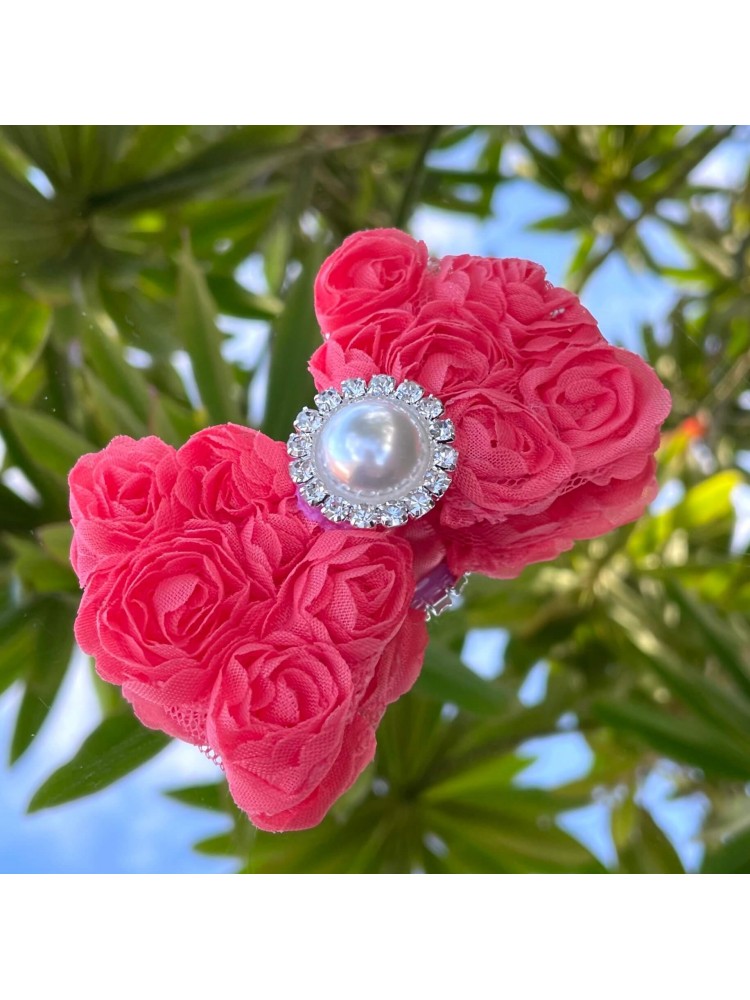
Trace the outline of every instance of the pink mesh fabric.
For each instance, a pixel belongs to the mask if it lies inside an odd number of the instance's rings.
[[[654,455],[671,400],[652,370],[637,356],[607,344],[589,313],[572,293],[550,285],[541,266],[524,260],[460,256],[429,262],[425,245],[394,229],[354,234],[323,264],[315,285],[315,306],[325,341],[309,362],[318,389],[381,372],[416,381],[441,399],[456,429],[459,465],[451,487],[428,516],[392,531],[367,531],[331,524],[300,503],[289,475],[286,448],[254,430],[230,424],[201,431],[177,451],[156,438],[115,438],[102,452],[82,457],[69,475],[74,539],[70,557],[84,589],[75,635],[104,679],[119,685],[143,723],[194,744],[225,769],[232,796],[260,828],[277,831],[314,826],[373,758],[376,729],[388,704],[412,687],[421,666],[427,639],[423,613],[413,608],[416,583],[441,572],[453,580],[472,570],[510,579],[530,563],[555,557],[579,539],[591,538],[638,517],[655,494]]]
[[[86,587],[75,626],[80,648],[95,657],[97,671],[105,680],[119,685],[143,723],[198,746],[225,769],[233,796],[258,826],[271,830],[298,829],[316,823],[373,757],[376,727],[388,703],[405,691],[417,678],[427,640],[424,619],[410,609],[415,587],[411,546],[407,542],[365,531],[328,532],[299,511],[284,447],[251,430],[230,425],[202,431],[177,452],[154,439],[120,439],[96,455],[84,456],[70,474],[71,504],[78,553],[75,564]]]
[[[413,272],[422,258],[413,240],[410,277],[411,297],[398,296],[397,313],[347,316],[346,305],[355,295],[348,286],[338,288],[336,326],[326,328],[326,341],[312,356],[309,368],[319,389],[338,385],[345,378],[383,372],[418,382],[444,402],[446,415],[455,424],[459,463],[453,484],[428,520],[435,533],[421,536],[424,543],[438,542],[448,551],[451,568],[460,573],[476,571],[499,577],[516,576],[527,563],[555,557],[577,539],[592,537],[640,516],[656,489],[651,458],[659,443],[659,429],[669,412],[670,398],[653,371],[639,356],[607,344],[591,315],[573,294],[548,283],[543,267],[530,261],[468,256],[446,257],[425,268],[419,281]],[[391,230],[368,235],[356,234],[326,262],[326,285],[318,293],[325,303],[342,264],[364,251],[406,254],[403,236],[391,247]],[[356,272],[348,271],[348,283],[357,281]],[[424,563],[415,545],[416,562]]]

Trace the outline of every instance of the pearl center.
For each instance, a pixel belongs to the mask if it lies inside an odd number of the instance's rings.
[[[365,398],[351,402],[332,413],[317,437],[314,457],[320,479],[331,492],[352,499],[378,503],[397,499],[409,491],[420,487],[432,461],[432,444],[426,427],[409,411],[409,407],[396,400]]]

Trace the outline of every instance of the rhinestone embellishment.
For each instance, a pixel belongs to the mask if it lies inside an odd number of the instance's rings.
[[[443,403],[410,379],[398,383],[391,375],[375,374],[369,380],[354,378],[344,380],[339,388],[329,387],[315,395],[315,409],[306,407],[298,414],[286,447],[290,458],[290,474],[303,501],[332,523],[346,522],[356,528],[398,527],[429,512],[449,488],[459,457],[453,443],[456,431],[451,420],[444,417]]]

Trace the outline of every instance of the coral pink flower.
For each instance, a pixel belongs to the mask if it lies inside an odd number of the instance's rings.
[[[288,458],[285,447],[252,429],[231,424],[205,428],[193,435],[177,452],[178,477],[173,490],[172,507],[184,517],[204,517],[243,524],[251,514],[289,509],[287,501],[292,500],[291,507],[296,507],[294,484],[290,480],[288,472]]]
[[[160,527],[169,528],[171,517],[166,500],[174,486],[177,475],[176,451],[157,437],[148,437],[136,442],[131,437],[115,437],[101,452],[82,456],[69,475],[72,522],[75,531],[70,560],[83,586],[95,569],[111,557],[122,557],[135,550],[141,541]]]
[[[456,444],[461,458],[452,487],[440,503],[441,523],[454,527],[465,527],[479,521],[490,520],[497,523],[509,514],[538,511],[546,507],[574,471],[574,460],[570,448],[559,438],[544,411],[524,406],[503,392],[487,387],[465,392],[455,400],[448,411],[456,427]]]
[[[235,526],[195,520],[178,531],[151,535],[129,559],[102,569],[89,579],[76,623],[76,637],[82,649],[96,658],[97,671],[104,680],[121,685],[142,721],[192,742],[204,743],[204,732],[185,731],[182,716],[196,719],[205,710],[224,646],[257,627],[272,607],[276,592],[270,560],[248,562]]]
[[[213,691],[208,717],[208,741],[223,761],[233,798],[259,828],[272,831],[302,829],[319,823],[335,800],[349,787],[375,754],[375,730],[388,704],[410,688],[418,675],[427,639],[423,617],[411,611],[392,640],[382,648],[376,664],[366,668],[365,661],[346,659],[335,645],[298,633],[272,632],[260,640],[246,640],[232,648]]]
[[[638,518],[656,493],[654,450],[671,401],[653,371],[638,356],[608,345],[576,295],[548,283],[543,267],[526,260],[457,256],[429,264],[425,245],[394,229],[354,233],[322,265],[315,284],[315,306],[325,341],[309,361],[318,389],[380,373],[415,382],[442,401],[444,414],[429,430],[438,441],[454,440],[459,462],[446,491],[426,516],[394,528],[358,529],[328,522],[298,498],[285,446],[235,424],[201,430],[177,451],[155,438],[117,438],[98,454],[83,456],[70,474],[73,565],[85,590],[76,625],[77,639],[105,680],[118,684],[144,724],[210,749],[221,758],[234,800],[262,830],[302,829],[317,824],[363,770],[375,753],[375,732],[387,706],[413,686],[428,642],[423,609],[434,590],[470,571],[511,579],[530,563],[554,558],[577,540],[591,538]],[[294,435],[294,456],[309,454],[310,437]],[[430,447],[429,457],[451,467],[455,454],[441,455]],[[415,494],[420,512],[431,507],[427,493]]]
[[[520,394],[526,405],[538,410],[544,409],[559,438],[569,446],[575,456],[575,473],[590,473],[632,454],[651,454],[658,443],[657,431],[670,410],[670,398],[653,371],[641,358],[627,351],[605,345],[585,352],[571,347],[556,352],[551,351],[527,369],[520,381]]]
[[[329,334],[342,327],[360,322],[385,309],[409,308],[418,301],[426,273],[427,251],[425,244],[396,229],[377,229],[353,234],[323,262],[315,282],[315,309],[323,334]]]

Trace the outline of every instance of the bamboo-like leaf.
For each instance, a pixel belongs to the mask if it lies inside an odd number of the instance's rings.
[[[234,381],[230,367],[221,354],[222,336],[216,325],[216,310],[206,284],[205,278],[186,245],[180,255],[180,271],[177,306],[177,324],[178,334],[185,346],[192,362],[193,372],[201,397],[209,418],[212,423],[241,422],[241,415],[236,399],[238,387]]]
[[[36,601],[32,613],[32,626],[34,630],[34,647],[31,661],[26,666],[25,690],[19,709],[11,743],[10,758],[11,763],[15,762],[28,748],[44,722],[55,700],[70,660],[73,647],[73,622],[75,615],[75,605],[62,597],[50,596]]]
[[[66,479],[69,472],[79,457],[85,453],[97,450],[95,446],[63,423],[48,415],[31,409],[9,406],[5,411],[12,430],[20,443],[30,464],[37,467],[62,479]]]
[[[678,718],[652,706],[633,702],[621,703],[601,700],[595,706],[597,714],[603,721],[617,729],[628,731],[638,735],[648,745],[676,760],[699,767],[709,773],[741,780],[750,780],[750,755],[740,749],[718,729],[712,728],[694,718],[686,717]]]
[[[658,826],[648,812],[632,803],[632,799],[627,801],[615,811],[613,825],[616,832],[618,827],[617,813],[625,809],[630,813],[630,821],[627,825],[627,834],[624,838],[615,836],[618,852],[620,872],[640,874],[684,874],[684,867],[674,848],[664,833]]]
[[[4,396],[11,392],[30,370],[42,351],[49,329],[50,312],[49,308],[24,296],[0,296],[0,396]]]
[[[88,736],[72,759],[53,773],[35,793],[28,807],[30,813],[80,798],[98,791],[139,767],[160,752],[171,740],[164,733],[144,728],[131,712],[107,718]]]
[[[263,431],[272,438],[283,439],[289,434],[294,418],[304,404],[309,402],[315,391],[307,366],[311,353],[320,342],[320,334],[313,308],[313,283],[320,261],[320,252],[316,247],[312,247],[301,272],[286,296],[283,312],[274,326],[271,344],[271,359]]]
[[[196,155],[187,161],[160,175],[141,178],[123,186],[100,193],[90,200],[96,210],[117,211],[140,209],[186,199],[216,187],[237,186],[273,167],[296,159],[304,153],[303,147],[294,143],[298,130],[296,126],[245,126]]]
[[[17,608],[12,607],[5,610],[0,620],[0,693],[4,692],[24,671],[29,669],[35,655],[37,640],[32,606],[25,605]]]
[[[170,790],[165,793],[169,798],[186,805],[218,812],[226,812],[228,798],[225,782],[213,782],[215,783],[203,784]]]
[[[508,706],[508,697],[506,692],[491,683],[479,677],[463,664],[457,654],[433,641],[428,648],[423,668],[418,681],[418,689],[444,702],[453,703],[469,711],[479,714],[497,714]]]
[[[704,874],[743,874],[750,873],[750,827],[725,842],[708,850],[705,856],[701,870]]]
[[[743,659],[742,647],[739,638],[734,635],[731,625],[723,623],[713,611],[695,598],[675,582],[668,580],[666,584],[668,594],[681,608],[692,624],[699,629],[706,646],[718,659],[746,697],[750,697],[750,671]]]

